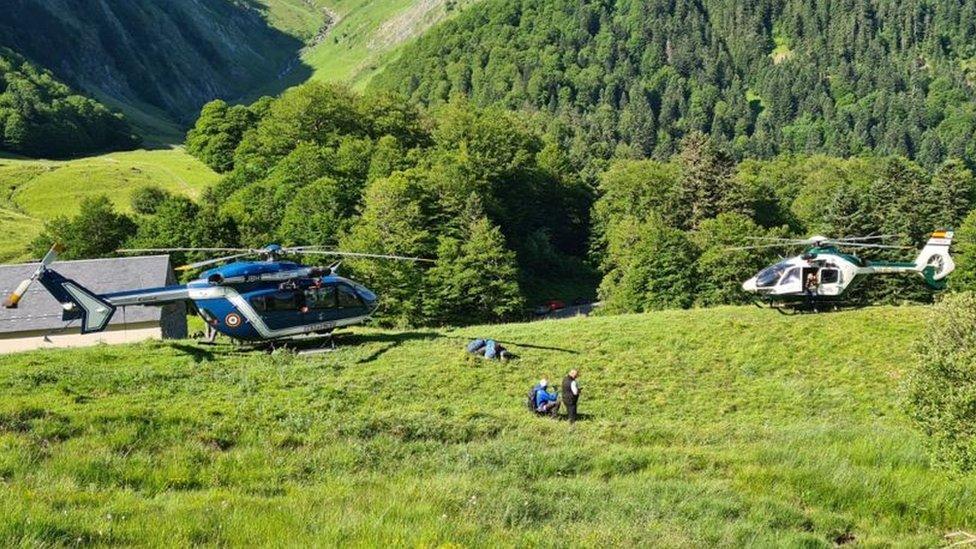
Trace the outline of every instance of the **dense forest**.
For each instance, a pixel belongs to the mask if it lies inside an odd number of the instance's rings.
[[[467,96],[473,103],[548,113],[578,168],[590,168],[589,158],[650,157],[665,161],[679,151],[683,137],[693,132],[705,133],[736,157],[769,157],[784,153],[817,153],[848,157],[868,152],[905,156],[933,169],[950,157],[976,163],[976,108],[973,84],[976,80],[976,3],[947,0],[916,2],[897,0],[704,0],[700,2],[674,2],[670,0],[487,0],[417,39],[373,84],[378,87],[396,90],[423,104],[441,104],[457,93]]]
[[[976,285],[976,179],[963,161],[950,159],[931,170],[902,156],[833,158],[825,155],[782,155],[769,159],[735,160],[725,143],[698,131],[685,136],[671,159],[615,159],[590,187],[546,129],[544,120],[492,107],[480,108],[461,98],[432,109],[421,109],[383,92],[356,94],[341,86],[310,83],[244,107],[216,101],[205,106],[186,143],[189,150],[225,175],[198,203],[148,187],[133,195],[134,218],[115,212],[107,198],[86,201],[78,218],[55,218],[35,244],[36,253],[59,239],[76,258],[108,254],[121,245],[144,247],[265,245],[271,243],[335,246],[344,250],[428,257],[435,265],[353,261],[344,268],[378,290],[384,301],[381,317],[386,324],[453,324],[502,320],[524,315],[525,305],[553,296],[561,284],[584,279],[594,266],[604,275],[598,291],[608,313],[745,302],[740,282],[791,249],[729,251],[758,236],[899,234],[905,247],[918,247],[935,227],[960,227],[956,253],[959,270],[950,280],[956,289]],[[869,301],[930,300],[932,295],[916,277],[876,277],[858,290]],[[877,250],[866,257],[890,259],[914,254],[914,250]],[[174,259],[179,262],[198,258],[187,254]]]
[[[577,270],[589,270],[577,259],[586,255],[590,190],[568,167],[560,151],[515,113],[494,109],[478,109],[461,100],[432,112],[421,111],[386,93],[358,95],[341,86],[312,83],[291,89],[275,100],[261,99],[248,107],[230,107],[219,101],[208,104],[188,137],[188,149],[226,175],[199,203],[147,189],[134,196],[135,220],[112,211],[108,200],[88,200],[77,218],[53,220],[34,247],[40,251],[53,240],[65,242],[70,253],[79,256],[107,254],[123,243],[139,246],[310,244],[331,245],[362,252],[392,253],[437,259],[433,267],[406,263],[350,262],[343,267],[381,291],[384,320],[393,324],[450,323],[498,320],[523,314],[523,286],[545,278],[574,277]],[[87,225],[103,220],[99,235],[104,241],[84,237]]]
[[[7,48],[0,47],[0,149],[26,155],[56,158],[110,149],[133,148],[138,142],[126,120],[119,114],[111,112],[98,102],[77,94],[53,76]]]

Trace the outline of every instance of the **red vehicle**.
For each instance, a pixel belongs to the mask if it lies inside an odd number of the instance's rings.
[[[553,299],[545,302],[543,304],[536,308],[535,313],[538,315],[543,315],[551,313],[565,308],[566,306],[565,302],[558,300]]]

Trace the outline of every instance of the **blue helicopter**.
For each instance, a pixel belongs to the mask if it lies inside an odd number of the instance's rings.
[[[67,321],[81,320],[81,333],[99,332],[105,329],[117,308],[128,306],[161,306],[180,301],[191,301],[202,318],[215,330],[233,339],[248,342],[264,342],[311,334],[329,334],[336,328],[365,322],[378,307],[377,295],[361,284],[335,274],[341,260],[327,267],[313,267],[281,259],[287,255],[322,255],[355,258],[433,262],[422,258],[338,251],[309,246],[286,248],[275,244],[262,248],[175,248],[118,250],[123,253],[235,252],[230,255],[193,263],[178,269],[194,270],[257,255],[258,261],[237,261],[211,268],[186,284],[97,294],[50,268],[57,256],[58,246],[52,247],[31,277],[23,281],[3,303],[6,308],[16,308],[30,285],[36,280],[63,305],[62,319]]]

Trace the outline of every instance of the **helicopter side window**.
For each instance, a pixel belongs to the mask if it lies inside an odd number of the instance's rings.
[[[335,287],[330,285],[316,288],[311,288],[305,292],[307,306],[311,309],[324,309],[335,308],[337,303],[336,292]]]
[[[271,296],[258,296],[250,299],[250,303],[253,309],[258,312],[264,312],[268,310],[268,302]]]
[[[822,284],[834,284],[839,282],[840,274],[839,269],[821,269],[820,274],[820,280]]]
[[[786,275],[780,283],[780,285],[786,285],[800,281],[800,268],[792,268]]]
[[[783,273],[789,267],[789,263],[781,262],[762,270],[756,277],[756,285],[761,288],[774,286],[780,278]]]
[[[343,285],[337,286],[338,302],[339,309],[340,308],[362,307],[363,305],[361,300],[351,287]]]
[[[278,291],[271,295],[259,296],[251,299],[252,306],[259,312],[272,311],[293,311],[299,309],[305,305],[304,293],[292,290]]]

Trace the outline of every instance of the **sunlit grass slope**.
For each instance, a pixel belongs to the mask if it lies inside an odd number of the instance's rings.
[[[67,161],[53,161],[0,158],[0,255],[0,262],[23,258],[25,245],[40,231],[44,221],[61,214],[72,215],[76,213],[82,198],[102,194],[109,196],[122,211],[130,211],[130,195],[133,190],[144,185],[156,185],[172,192],[194,197],[219,177],[212,170],[180,149],[119,152]]]
[[[317,0],[319,4],[326,5],[336,21],[334,26],[321,41],[306,49],[302,56],[303,61],[313,68],[313,78],[334,81],[342,81],[361,87],[398,52],[399,46],[418,36],[436,23],[454,15],[477,0]]]
[[[929,468],[921,436],[910,427],[898,404],[899,386],[911,360],[911,342],[923,331],[926,309],[915,306],[789,318],[751,308],[729,308],[416,332],[363,331],[344,337],[339,351],[323,355],[261,354],[175,343],[28,353],[0,358],[0,517],[0,545],[102,543],[429,546],[450,542],[466,545],[670,546],[831,545],[837,542],[932,546],[948,531],[976,528],[976,477],[948,478]],[[524,392],[543,374],[555,380],[571,367],[581,367],[585,418],[575,426],[529,415],[523,408]],[[521,359],[506,365],[467,358],[461,348],[474,335],[502,339]]]

